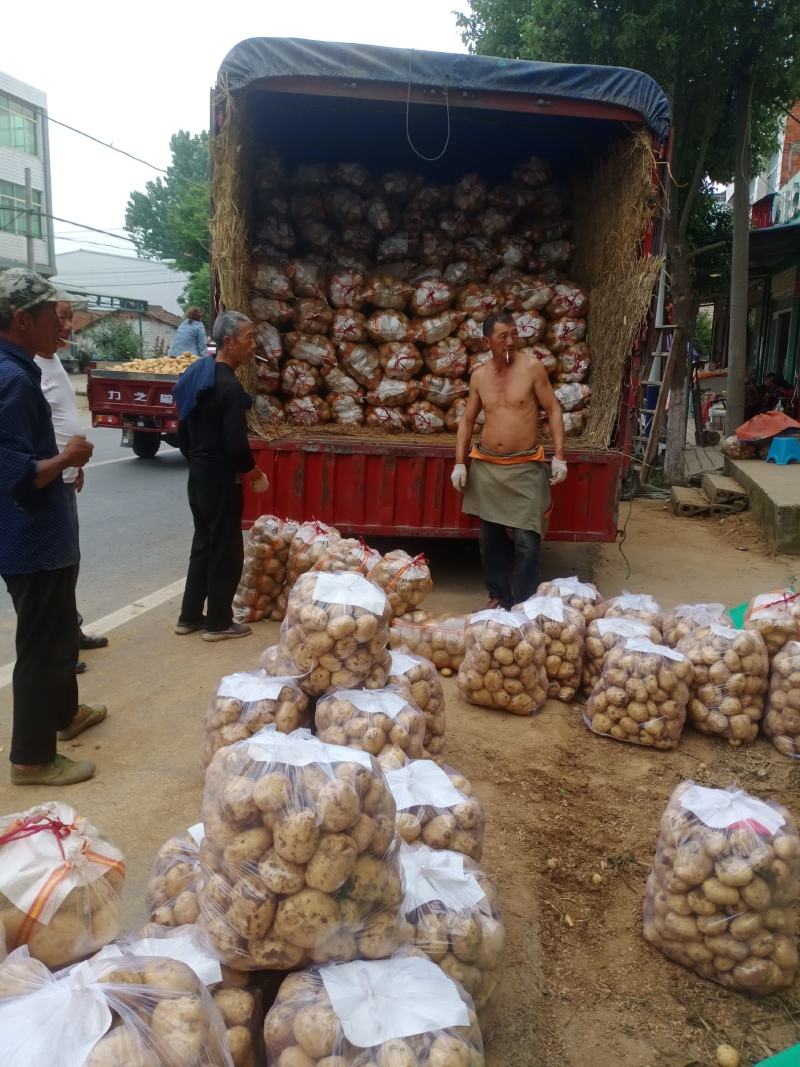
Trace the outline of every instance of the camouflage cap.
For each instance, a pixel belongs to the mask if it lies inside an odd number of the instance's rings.
[[[22,268],[11,268],[0,272],[0,317],[9,318],[16,310],[26,310],[46,302],[73,301],[71,297],[42,276],[32,271]]]

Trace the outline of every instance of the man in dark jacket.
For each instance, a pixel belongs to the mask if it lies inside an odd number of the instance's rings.
[[[249,636],[251,627],[233,621],[232,603],[241,574],[243,559],[241,523],[243,501],[242,477],[248,478],[254,492],[265,492],[269,485],[266,478],[256,465],[247,440],[247,412],[252,402],[235,375],[237,369],[255,358],[254,326],[246,316],[235,312],[223,312],[217,319],[211,332],[217,348],[216,358],[203,357],[184,372],[173,392],[181,414],[178,433],[180,449],[189,461],[188,497],[194,521],[194,532],[184,596],[175,632],[181,636],[203,629],[206,642]]]

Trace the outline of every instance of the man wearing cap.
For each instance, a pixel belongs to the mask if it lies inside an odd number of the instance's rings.
[[[61,473],[71,467],[82,469],[92,455],[93,445],[80,434],[72,434],[59,454],[49,408],[41,389],[41,373],[33,358],[38,354],[52,354],[58,349],[60,332],[56,303],[68,298],[44,278],[26,269],[0,271],[0,551],[0,570],[17,613],[16,660],[13,677],[13,730],[10,756],[12,783],[22,785],[67,785],[86,780],[94,774],[93,762],[73,761],[56,752],[57,739],[69,740],[105,718],[106,707],[79,705],[75,668],[78,652],[75,595],[75,568],[79,559],[77,526]]]

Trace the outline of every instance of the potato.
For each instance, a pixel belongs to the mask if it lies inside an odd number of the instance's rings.
[[[646,886],[644,937],[672,959],[730,988],[763,995],[792,984],[798,967],[793,911],[800,877],[800,836],[787,810],[743,795],[739,790],[708,789],[685,781],[674,791],[663,816],[654,865]]]
[[[677,748],[685,720],[692,669],[691,663],[680,653],[642,638],[628,638],[623,645],[618,644],[607,653],[601,673],[586,703],[583,715],[585,722],[593,732],[621,740],[663,750]]]
[[[385,554],[368,575],[369,580],[383,588],[389,600],[394,618],[400,617],[419,608],[422,603],[433,589],[433,585],[428,564],[424,555],[410,556],[405,551],[397,549]]]
[[[382,764],[388,762],[400,766],[407,758],[418,759],[424,757],[425,718],[420,708],[416,707],[405,689],[383,688],[367,690],[345,689],[335,691],[318,700],[315,715],[315,723],[318,735],[323,742],[339,744],[369,752]]]
[[[665,614],[663,622],[663,643],[671,647],[676,648],[682,639],[702,627],[706,627],[711,624],[726,625],[726,614],[724,605],[717,603],[699,603],[697,604],[680,604]]]
[[[745,616],[745,628],[759,632],[763,638],[770,657],[774,657],[788,642],[800,639],[800,603],[799,594],[790,589],[782,589],[756,596],[751,601]]]
[[[546,643],[544,635],[521,613],[490,609],[471,616],[465,631],[465,656],[459,668],[457,681],[459,690],[466,701],[475,705],[501,709],[520,715],[529,715],[540,708],[546,699],[548,683],[545,669]],[[520,667],[519,676],[510,676],[507,672],[509,667]]]
[[[767,698],[764,720],[764,732],[780,753],[791,758],[797,758],[800,754],[800,641],[788,641],[772,658],[769,694]]]
[[[678,650],[690,660],[694,668],[687,714],[688,723],[701,733],[725,737],[730,745],[737,747],[755,740],[764,707],[764,698],[768,685],[769,660],[765,644],[760,634],[754,631],[739,631],[714,622],[706,625],[699,625],[678,643]]]
[[[485,821],[485,811],[468,780],[451,768],[430,766],[425,761],[411,760],[401,768],[386,771],[386,779],[397,805],[396,831],[406,843],[410,844],[421,838],[424,844],[434,849],[447,849],[460,852],[479,862],[482,858]]]
[[[444,760],[445,737],[445,703],[443,689],[434,664],[423,657],[399,651],[392,651],[390,672],[386,685],[404,690],[416,706],[420,708],[425,717],[424,755],[440,763]]]
[[[233,603],[235,620],[250,623],[266,618],[279,622],[284,617],[287,597],[287,567],[290,549],[299,525],[295,520],[283,520],[273,515],[264,515],[255,520],[248,534],[241,579]]]
[[[576,609],[565,605],[560,597],[549,597],[536,595],[512,610],[524,614],[544,636],[546,653],[545,666],[548,682],[548,696],[563,702],[571,702],[575,696],[581,681],[584,655],[585,626],[584,615]]]
[[[655,628],[661,634],[663,623],[663,616],[662,609],[654,599],[648,595],[625,593],[607,600],[604,607],[604,618],[622,618],[642,621]]]
[[[394,620],[390,630],[390,641],[392,648],[413,653],[431,661],[437,669],[447,676],[447,672],[457,671],[465,655],[465,617],[435,616],[420,610]]]
[[[542,583],[538,588],[536,595],[544,597],[559,597],[565,605],[574,609],[581,613],[587,626],[596,619],[602,617],[603,611],[602,599],[596,587],[589,583],[583,583],[575,577],[570,577]]]

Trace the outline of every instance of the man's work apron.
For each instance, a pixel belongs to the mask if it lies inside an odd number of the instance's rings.
[[[503,454],[494,453],[477,444],[471,449],[467,486],[463,497],[462,510],[465,514],[476,515],[485,521],[516,529],[534,530],[544,537],[551,508],[551,497],[548,471],[542,446],[526,452]]]

